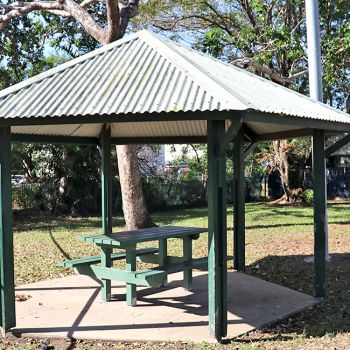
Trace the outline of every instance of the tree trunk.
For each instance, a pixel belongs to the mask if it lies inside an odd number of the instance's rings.
[[[148,212],[144,198],[142,188],[139,164],[135,145],[123,145],[116,147],[117,151],[119,176],[122,196],[122,203],[125,222],[125,228],[129,230],[151,227],[155,225]],[[106,43],[110,43],[124,36],[126,28],[131,18],[135,16],[138,12],[139,0],[131,0],[127,1],[118,1],[119,10],[119,14],[116,19],[115,12],[107,11],[107,17],[110,12],[109,27],[109,37]],[[113,4],[110,1],[108,3]]]
[[[141,178],[138,161],[136,154],[136,145],[121,145],[116,147],[117,149],[119,174],[122,196],[123,209],[126,225],[126,229],[130,230],[155,226],[147,210],[143,194],[141,182]]]
[[[279,171],[282,184],[282,187],[284,191],[284,195],[278,200],[276,201],[289,201],[290,196],[291,192],[289,184],[289,166],[288,159],[285,153],[285,147],[286,141],[284,140],[279,140],[277,141],[273,141],[273,147],[275,155],[275,159],[274,162],[278,171]]]

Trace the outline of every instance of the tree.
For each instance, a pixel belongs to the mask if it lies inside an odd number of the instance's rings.
[[[172,36],[190,42],[193,46],[265,78],[304,94],[308,93],[305,11],[304,0],[227,0],[217,1],[203,0],[194,2],[189,0],[152,0],[143,3],[141,14],[136,20],[138,26],[148,26],[151,18],[154,29],[169,32]],[[337,0],[335,1],[320,1],[320,7],[322,42],[322,55],[325,102],[335,107],[344,108],[346,100],[350,101],[350,84],[349,80],[350,54],[350,17],[347,0]],[[264,148],[270,151],[270,160],[273,167],[279,171],[285,193],[284,200],[289,200],[295,183],[291,182],[291,172],[299,173],[300,167],[294,160],[299,159],[302,168],[309,160],[310,152],[295,153],[302,149],[297,145],[307,146],[310,151],[310,141],[300,140],[280,140]]]
[[[17,21],[24,16],[35,12],[48,23],[53,22],[47,26],[51,29],[45,34],[53,36],[53,40],[57,39],[57,34],[61,32],[61,47],[71,54],[81,43],[88,48],[93,48],[95,44],[105,45],[123,37],[131,18],[137,15],[140,0],[84,0],[80,2],[72,0],[13,2],[9,3],[5,0],[0,5],[2,12],[0,16],[0,28],[2,39],[8,34],[8,27],[12,21]],[[153,223],[147,211],[142,191],[138,162],[134,146],[130,145],[117,146],[118,161],[124,213],[127,228],[132,229],[152,226]],[[75,36],[75,41],[62,40],[62,35],[66,40],[69,35],[77,32],[81,35]],[[87,33],[90,37],[86,37],[83,32]],[[90,38],[95,39],[92,43]],[[26,24],[21,24],[24,28]]]

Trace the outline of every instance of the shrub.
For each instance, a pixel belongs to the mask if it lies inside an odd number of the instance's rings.
[[[314,201],[313,198],[313,190],[311,189],[306,189],[302,194],[302,196],[301,196],[303,200],[306,205],[313,205]]]

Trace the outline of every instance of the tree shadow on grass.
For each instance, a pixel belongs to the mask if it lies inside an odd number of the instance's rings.
[[[36,217],[19,218],[15,216],[14,225],[15,231],[19,233],[22,232],[34,231],[61,230],[67,230],[72,231],[76,230],[84,234],[84,229],[96,229],[96,234],[102,233],[102,219],[99,217],[82,217],[60,216],[56,216],[44,214],[45,215],[39,215]],[[122,227],[126,223],[122,217],[114,217],[113,220],[113,227]]]
[[[293,333],[304,334],[308,337],[317,337],[322,336],[328,333],[337,333],[350,332],[350,253],[332,254],[332,261],[327,263],[326,280],[326,296],[323,302],[310,309],[290,318],[284,322],[264,329],[266,332],[277,333],[283,331],[283,333]],[[307,263],[303,260],[308,256],[302,255],[295,255],[291,256],[268,256],[246,267],[246,273],[259,278],[302,292],[313,295],[314,267],[313,263]]]

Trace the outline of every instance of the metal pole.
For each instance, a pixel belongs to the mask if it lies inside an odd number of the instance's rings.
[[[320,33],[319,13],[318,0],[305,0],[306,14],[307,35],[308,53],[309,81],[310,97],[318,101],[323,101],[322,84],[321,52]]]
[[[11,180],[12,167],[11,154],[11,127],[0,127],[0,286],[0,305],[1,309],[0,318],[0,326],[3,334],[16,326],[15,303],[14,270],[13,237],[12,197]]]
[[[104,124],[100,137],[101,166],[101,177],[102,199],[102,227],[104,235],[109,235],[112,231],[112,203],[111,162],[111,129]]]
[[[216,120],[214,121],[208,121],[208,218],[208,283],[208,295],[209,323],[210,335],[220,341],[227,335],[227,239],[226,216],[226,159],[225,154],[220,154],[220,148],[221,142],[225,134],[225,120]]]
[[[323,101],[322,82],[321,50],[320,29],[318,0],[305,0],[306,16],[307,33],[308,55],[309,81],[310,96],[311,98],[321,102]],[[326,205],[326,243],[325,256],[327,260],[329,260],[328,237],[328,222],[327,203]],[[325,188],[325,195],[327,201],[327,188]],[[327,184],[325,180],[325,187]]]
[[[241,129],[234,139],[234,268],[238,271],[245,271],[245,189],[244,156],[244,135]]]
[[[312,146],[313,158],[313,178],[314,188],[317,189],[314,193],[314,267],[315,289],[315,297],[324,297],[325,293],[325,253],[326,245],[327,219],[325,185],[325,176],[326,172],[324,152],[324,131],[315,129],[313,132],[313,142]]]
[[[103,125],[101,132],[99,141],[100,145],[101,161],[101,187],[102,191],[101,195],[102,199],[102,228],[103,234],[109,236],[112,232],[112,201],[111,156],[111,130],[109,126]],[[112,250],[111,248],[101,247],[101,266],[108,267],[112,267],[112,262],[111,258]],[[107,279],[102,279],[102,299],[105,301],[109,301],[111,296],[111,281]]]

